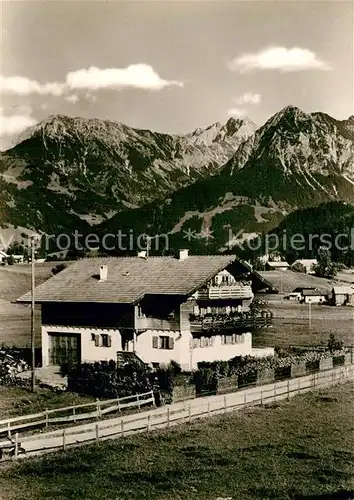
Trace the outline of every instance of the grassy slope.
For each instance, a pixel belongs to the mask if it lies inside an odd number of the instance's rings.
[[[274,287],[286,294],[289,293],[298,287],[312,287],[319,288],[322,292],[327,293],[331,292],[333,284],[336,280],[330,280],[326,279],[303,273],[297,273],[289,270],[285,271],[270,270],[272,271],[261,271],[260,274],[269,281],[271,282]]]
[[[0,267],[0,346],[3,342],[8,345],[19,347],[25,347],[30,345],[30,307],[27,305],[11,303],[31,289],[31,268],[30,264],[19,265]],[[40,284],[52,276],[51,269],[56,266],[57,262],[48,262],[41,264],[36,264],[36,285]],[[40,345],[40,311],[38,310],[36,316],[36,334],[38,348]]]
[[[0,386],[0,419],[10,418],[21,415],[31,414],[44,411],[46,409],[83,404],[87,402],[92,402],[94,398],[69,392],[60,393],[56,393],[48,389],[37,389],[37,393],[32,393],[25,389],[5,387]]]
[[[320,498],[324,499],[349,498],[354,488],[353,470],[354,424],[352,417],[354,398],[353,385],[348,383],[331,389],[296,397],[275,407],[259,408],[217,417],[191,425],[185,424],[168,431],[161,431],[118,440],[35,459],[30,459],[9,466],[3,471],[0,486],[6,500],[76,499],[165,500],[214,500],[219,497],[245,500],[258,499],[301,499]],[[348,491],[348,495],[339,497],[338,492]]]

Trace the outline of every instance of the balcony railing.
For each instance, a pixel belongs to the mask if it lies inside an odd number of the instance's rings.
[[[269,312],[265,312],[260,314],[255,315],[251,313],[229,314],[231,315],[223,314],[225,315],[217,314],[207,314],[203,316],[199,315],[190,315],[191,331],[195,332],[202,331],[223,331],[248,328],[252,329],[266,327],[272,325],[273,314]]]
[[[208,288],[197,291],[197,300],[228,299],[250,299],[254,297],[251,285],[227,285],[223,286],[211,286]]]

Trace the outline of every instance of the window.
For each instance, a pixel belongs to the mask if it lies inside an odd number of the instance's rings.
[[[152,346],[153,348],[162,349],[173,349],[174,347],[174,340],[172,337],[168,336],[154,336],[152,340]]]
[[[243,343],[244,342],[244,338],[243,335],[237,334],[230,334],[228,335],[222,335],[221,338],[221,344],[226,345],[230,345]]]
[[[107,334],[102,334],[101,337],[101,346],[104,347],[110,347],[111,345],[111,337]]]
[[[141,306],[139,304],[137,307],[137,316],[140,318],[145,317],[145,314],[144,314]]]
[[[91,333],[91,339],[95,344],[96,347],[111,347],[111,336],[107,334],[103,334],[99,335],[94,333]]]
[[[210,347],[214,345],[215,341],[215,336],[207,337],[201,336],[203,337],[196,337],[192,339],[192,343],[191,344],[192,348],[199,348]]]
[[[160,336],[160,343],[159,347],[162,349],[168,349],[169,347],[169,336]]]

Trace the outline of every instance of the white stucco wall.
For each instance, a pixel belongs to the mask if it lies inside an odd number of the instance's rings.
[[[189,338],[186,338],[186,334],[179,331],[161,330],[154,330],[150,329],[137,335],[136,349],[136,353],[145,363],[158,363],[168,365],[172,359],[180,363],[185,354],[188,350]],[[174,345],[173,349],[153,348],[153,336],[168,336],[174,338]]]
[[[191,368],[196,370],[198,362],[205,361],[209,362],[219,360],[226,361],[237,356],[241,356],[252,355],[252,333],[244,333],[242,336],[242,343],[232,344],[221,344],[221,336],[215,336],[214,346],[191,348]]]
[[[325,301],[325,297],[323,296],[305,296],[305,303],[317,304]]]
[[[236,356],[241,356],[252,355],[252,333],[246,333],[242,335],[243,343],[221,345],[221,336],[215,336],[214,346],[192,348],[192,336],[188,330],[180,332],[174,332],[163,330],[148,330],[138,335],[137,340],[136,353],[145,363],[158,363],[167,365],[173,360],[178,362],[181,366],[183,370],[192,370],[197,369],[198,362],[203,361],[228,360]],[[153,337],[161,335],[166,336],[172,336],[174,340],[174,349],[167,349],[153,348]]]
[[[116,360],[117,358],[117,351],[122,349],[120,332],[116,329],[109,329],[85,327],[67,327],[55,325],[42,325],[42,365],[47,366],[50,364],[49,353],[50,346],[49,337],[50,332],[79,335],[81,338],[81,361],[86,362]],[[107,334],[111,336],[111,346],[109,347],[95,346],[95,343],[92,339],[92,334]]]

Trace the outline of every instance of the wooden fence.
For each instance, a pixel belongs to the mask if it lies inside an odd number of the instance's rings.
[[[13,445],[13,458],[36,455],[57,450],[63,450],[86,443],[93,443],[143,432],[148,432],[154,429],[167,428],[185,422],[190,422],[197,419],[225,413],[254,405],[260,405],[287,399],[296,395],[305,393],[314,389],[327,387],[350,380],[354,380],[354,364],[322,372],[239,391],[232,393],[197,399],[174,404],[161,408],[156,408],[140,414],[134,414],[95,422],[30,436],[23,437],[20,443],[17,433]]]
[[[101,418],[102,416],[115,411],[119,412],[124,409],[137,407],[139,410],[141,406],[149,404],[155,404],[153,393],[154,392],[150,391],[146,393],[115,399],[106,400],[102,401],[98,400],[94,402],[66,407],[61,407],[34,414],[20,416],[3,420],[0,421],[0,435],[6,433],[10,439],[11,435],[14,431],[19,431],[30,428],[34,428],[43,426],[47,427],[51,424],[69,423],[87,419]],[[84,411],[92,407],[91,411],[86,412]]]

